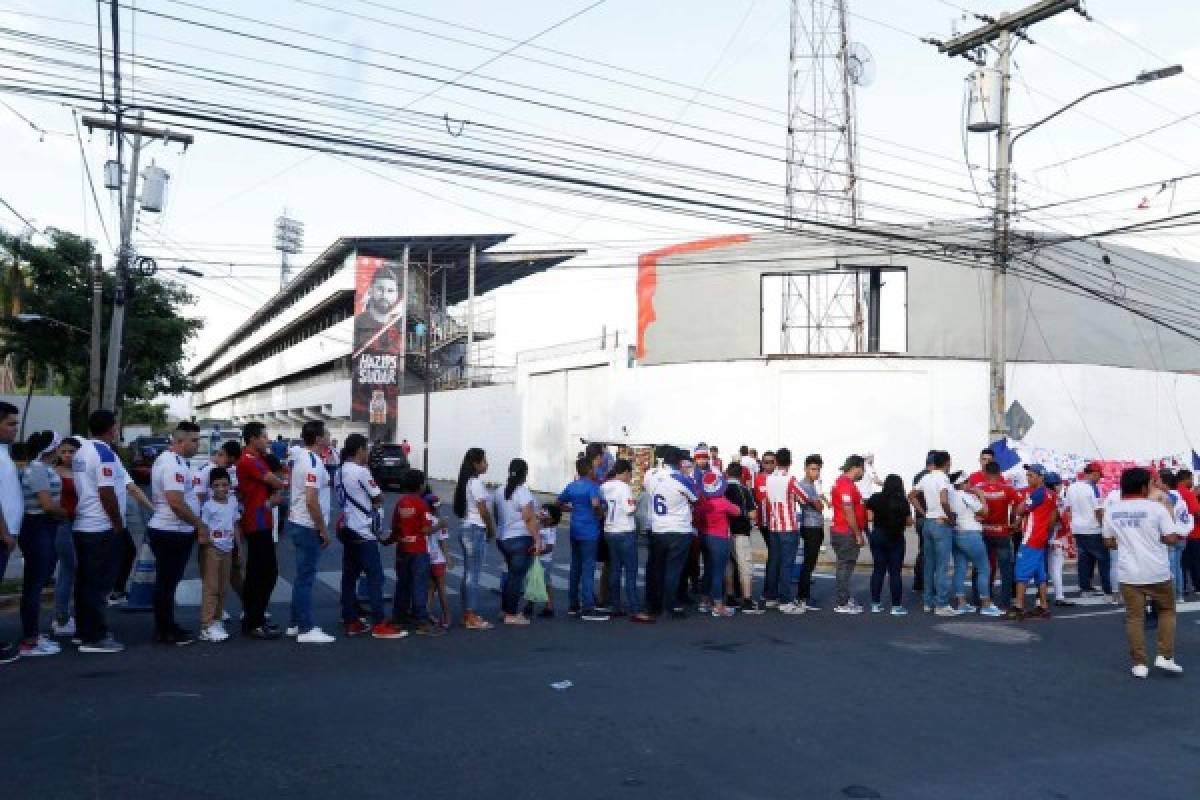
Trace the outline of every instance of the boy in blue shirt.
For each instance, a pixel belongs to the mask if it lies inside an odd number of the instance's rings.
[[[599,520],[603,512],[603,502],[599,487],[590,478],[592,459],[582,458],[576,462],[577,477],[561,492],[557,499],[563,510],[571,510],[570,526],[571,556],[569,580],[569,615],[580,614],[580,603],[582,591],[582,619],[590,621],[608,621],[608,614],[597,612],[595,606],[594,581],[600,530]]]

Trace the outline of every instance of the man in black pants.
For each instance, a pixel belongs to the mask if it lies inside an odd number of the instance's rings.
[[[924,589],[924,543],[922,531],[925,519],[924,508],[914,504],[914,527],[918,544],[918,552],[914,563],[912,589],[913,593],[921,593]],[[916,486],[928,472],[938,451],[931,450],[927,453],[925,468],[914,476],[912,486]]]
[[[824,539],[824,530],[823,503],[820,483],[820,473],[823,466],[823,460],[819,454],[812,454],[805,459],[804,476],[800,483],[801,488],[815,501],[811,504],[801,505],[800,534],[803,545],[803,562],[798,582],[796,604],[804,606],[807,611],[819,611],[820,607],[813,602],[811,596],[811,580]],[[783,565],[789,577],[791,573],[792,565]]]
[[[273,523],[271,500],[273,493],[284,490],[284,484],[270,469],[265,459],[269,449],[269,441],[264,424],[252,421],[243,427],[245,446],[236,466],[239,494],[243,508],[241,526],[246,547],[243,586],[243,608],[242,631],[253,638],[268,640],[281,638],[281,631],[278,626],[266,623],[266,610],[278,576],[278,567],[272,531]]]
[[[176,623],[174,612],[176,590],[185,570],[197,537],[202,543],[207,541],[208,530],[199,517],[199,503],[196,496],[194,476],[189,461],[198,450],[200,430],[198,425],[189,421],[181,421],[172,434],[170,446],[156,460],[151,471],[151,494],[154,512],[147,525],[147,537],[156,560],[154,598],[154,638],[157,643],[181,646],[193,643],[194,635]]]

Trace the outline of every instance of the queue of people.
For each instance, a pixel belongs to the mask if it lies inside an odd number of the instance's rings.
[[[124,547],[129,497],[151,508],[146,539],[156,558],[152,639],[167,647],[228,640],[226,600],[230,590],[240,598],[242,636],[259,640],[293,638],[300,644],[330,644],[338,638],[317,625],[312,598],[319,560],[336,537],[342,549],[341,634],[385,639],[441,635],[452,625],[445,580],[457,554],[462,561],[459,622],[467,631],[493,628],[482,612],[482,571],[493,547],[505,564],[499,624],[528,627],[539,604],[541,619],[556,615],[552,593],[543,593],[563,515],[569,513],[567,614],[593,623],[623,617],[642,625],[698,613],[722,619],[775,612],[792,617],[822,610],[811,581],[827,536],[835,560],[832,612],[853,616],[865,612],[851,586],[863,547],[870,549],[869,612],[907,615],[902,577],[908,528],[916,527],[919,549],[912,587],[926,612],[945,618],[971,614],[1015,620],[1049,618],[1053,605],[1071,604],[1063,589],[1063,564],[1076,553],[1081,594],[1125,605],[1133,675],[1148,673],[1143,622],[1149,608],[1158,625],[1155,667],[1179,673],[1172,648],[1176,605],[1200,575],[1192,473],[1126,469],[1119,489],[1101,498],[1098,465],[1090,464],[1065,490],[1063,477],[1036,464],[1025,465],[1026,486],[1014,488],[985,448],[977,472],[955,471],[948,452],[931,450],[907,492],[899,475],[878,476],[867,456],[846,456],[826,491],[820,454],[797,460],[786,446],[758,455],[745,446],[726,468],[712,448],[659,447],[635,494],[633,464],[593,444],[576,461],[576,476],[551,503],[539,505],[527,485],[529,466],[520,457],[510,460],[502,486],[487,488],[488,454],[474,447],[464,455],[452,502],[455,531],[439,511],[441,503],[418,469],[405,473],[389,520],[368,466],[368,439],[350,434],[329,469],[329,438],[321,422],[308,422],[282,464],[262,423],[246,424],[241,445],[228,441],[203,468],[192,468],[201,430],[181,421],[151,471],[151,501],[133,484],[115,452],[118,425],[110,411],[92,413],[87,438],[63,438],[52,432],[36,432],[27,443],[28,464],[19,475],[8,451],[17,430],[17,409],[0,402],[0,573],[18,541],[24,558],[20,643],[1,652],[3,659],[56,655],[68,638],[84,653],[122,652],[104,617]],[[288,626],[273,624],[267,607],[279,575],[274,517],[281,515],[279,540],[296,550]],[[198,633],[179,623],[174,598],[195,548],[202,589]],[[392,608],[383,605],[384,548],[394,545],[397,581]],[[753,532],[757,528],[767,546],[763,580],[756,594]],[[54,613],[47,627],[41,618],[41,590],[56,572]],[[649,537],[645,563],[640,563],[639,532]]]

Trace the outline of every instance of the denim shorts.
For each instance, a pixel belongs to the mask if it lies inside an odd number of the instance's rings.
[[[1015,580],[1020,583],[1042,585],[1047,583],[1047,577],[1045,555],[1044,549],[1030,547],[1022,544],[1018,551],[1014,565]]]

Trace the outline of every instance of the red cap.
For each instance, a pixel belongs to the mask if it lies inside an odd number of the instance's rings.
[[[1098,462],[1090,462],[1085,465],[1081,471],[1081,473],[1103,473],[1103,466]]]

